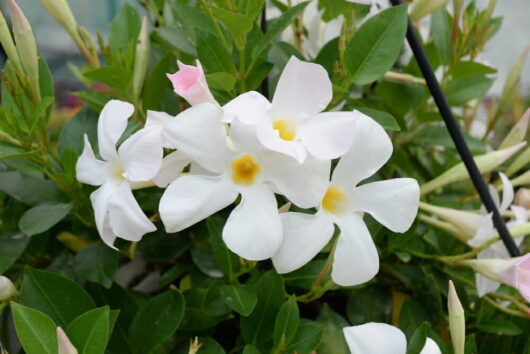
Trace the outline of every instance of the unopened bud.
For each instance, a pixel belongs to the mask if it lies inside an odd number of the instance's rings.
[[[526,209],[530,209],[530,189],[524,188],[520,188],[516,193],[515,195],[514,204],[520,206],[524,207]]]
[[[452,225],[459,231],[459,235],[455,235],[462,241],[466,242],[474,237],[481,222],[484,216],[480,214],[468,211],[449,208],[436,206],[421,202],[419,206],[421,210],[427,211],[433,214]]]
[[[449,324],[451,336],[452,341],[455,354],[463,354],[465,346],[465,317],[464,310],[459,299],[453,283],[450,279],[449,283],[448,294],[448,302]]]
[[[58,350],[58,354],[78,354],[78,352],[69,339],[66,334],[61,327],[57,327],[57,334]]]
[[[67,0],[40,0],[42,4],[50,14],[69,34],[73,36],[77,36],[77,23],[68,4]]]
[[[192,106],[204,103],[210,103],[217,104],[209,89],[201,63],[197,59],[196,66],[187,65],[180,62],[177,62],[179,69],[180,70],[173,74],[167,74],[167,76],[172,83],[175,93],[185,99]]]
[[[418,21],[423,17],[434,12],[447,4],[448,0],[414,0],[410,6],[409,15],[413,21]]]
[[[4,16],[0,10],[0,42],[3,48],[9,59],[14,65],[18,71],[23,72],[23,71],[19,56],[17,51],[6,21]]]
[[[530,107],[521,118],[514,126],[507,135],[502,142],[498,148],[501,149],[507,148],[513,146],[522,141],[525,140],[527,133],[528,129],[528,125],[530,118]]]
[[[0,301],[3,301],[8,300],[12,298],[17,295],[17,291],[14,285],[9,278],[8,278],[4,276],[0,276]]]
[[[38,56],[36,42],[30,25],[27,19],[19,7],[14,0],[8,0],[9,7],[13,24],[13,31],[17,49],[30,83],[33,94],[36,100],[40,101],[39,73]]]
[[[137,42],[136,48],[134,68],[133,81],[133,95],[136,99],[140,96],[142,85],[145,78],[148,64],[149,55],[150,47],[149,38],[148,23],[146,17],[143,17],[142,25]]]
[[[192,339],[190,342],[190,346],[188,354],[196,354],[200,349],[202,345],[203,344],[199,342],[197,337],[195,337],[193,341]]]

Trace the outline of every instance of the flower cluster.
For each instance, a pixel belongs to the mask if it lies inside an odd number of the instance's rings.
[[[174,117],[162,112],[148,112],[145,126],[129,137],[116,149],[116,143],[126,128],[127,120],[134,112],[131,104],[111,100],[102,111],[98,124],[98,146],[102,160],[97,159],[87,138],[84,151],[77,163],[77,178],[82,182],[101,187],[91,194],[98,231],[105,242],[112,247],[116,238],[137,241],[145,234],[155,230],[155,226],[141,210],[132,193],[132,189],[150,186],[167,187],[160,201],[159,212],[167,233],[182,231],[237,201],[237,205],[227,219],[222,235],[228,248],[247,260],[262,260],[271,258],[278,273],[290,272],[309,262],[332,238],[335,224],[341,231],[335,248],[332,278],[337,284],[346,286],[360,284],[372,278],[379,270],[378,252],[363,219],[364,213],[368,213],[393,232],[404,232],[410,227],[416,215],[419,201],[419,186],[415,179],[403,178],[359,184],[373,175],[385,164],[392,154],[392,144],[385,130],[371,118],[359,112],[323,112],[332,99],[332,85],[324,68],[292,57],[281,74],[272,102],[257,92],[244,93],[221,107],[215,100],[208,87],[200,63],[195,67],[179,63],[179,72],[168,76],[176,92],[193,106]],[[276,195],[281,195],[306,212],[279,212]],[[332,159],[340,158],[331,175]],[[176,150],[163,157],[164,148]],[[181,174],[188,164],[190,173]]]

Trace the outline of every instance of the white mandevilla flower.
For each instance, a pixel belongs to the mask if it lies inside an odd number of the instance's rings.
[[[319,209],[315,215],[294,212],[282,213],[281,217],[284,230],[284,241],[280,249],[272,258],[275,267],[279,273],[286,273],[299,268],[311,260],[330,240],[334,231],[334,224],[338,225],[341,231],[334,255],[332,278],[335,283],[345,286],[357,285],[368,281],[378,273],[379,261],[377,250],[363,219],[363,213],[368,212],[378,221],[394,232],[404,232],[410,227],[417,213],[419,201],[419,187],[416,180],[409,178],[401,178],[375,182],[358,186],[358,183],[372,175],[383,166],[392,154],[392,143],[382,127],[369,117],[356,111],[355,126],[351,131],[354,139],[353,146],[340,160],[334,171],[326,191],[321,195]]]
[[[104,107],[98,120],[98,140],[99,152],[104,161],[97,160],[86,134],[84,149],[76,164],[76,173],[78,181],[100,187],[90,195],[94,212],[97,229],[103,241],[112,248],[116,238],[120,238],[131,241],[139,241],[144,234],[155,231],[155,226],[144,214],[133,195],[132,190],[143,186],[155,176],[160,167],[162,159],[162,151],[155,141],[160,138],[150,130],[141,130],[126,139],[117,150],[115,146],[126,128],[128,119],[134,111],[134,107],[129,103],[111,99]]]
[[[264,96],[256,92],[249,92],[239,96],[224,106],[224,122],[231,122],[236,116],[242,123],[256,125],[256,131],[259,141],[267,148],[293,157],[300,163],[304,162],[308,154],[321,159],[328,160],[342,156],[350,148],[354,117],[351,112],[329,112],[321,113],[330,103],[332,96],[332,85],[325,69],[319,65],[300,61],[294,55],[286,65],[279,79],[273,99],[271,104]]]
[[[330,162],[309,157],[304,164],[299,164],[290,157],[267,150],[257,141],[255,134],[255,126],[241,123],[236,119],[232,121],[228,138],[225,126],[221,121],[222,111],[214,105],[207,103],[187,109],[169,123],[165,131],[166,138],[180,151],[191,157],[204,168],[215,173],[217,176],[192,175],[182,176],[170,184],[161,199],[159,209],[161,218],[168,232],[176,232],[185,229],[234,202],[239,194],[242,201],[231,213],[223,229],[223,239],[231,250],[242,257],[251,260],[259,260],[270,258],[282,242],[282,230],[274,191],[284,195],[297,205],[308,207],[315,203],[326,188]]]
[[[480,247],[488,241],[497,235],[492,218],[492,213],[487,214],[483,205],[481,211],[483,215],[482,219],[473,238],[467,242],[473,248]],[[500,201],[499,194],[493,186],[489,186],[490,193],[500,213],[502,213],[506,211],[514,199],[514,190],[508,178],[503,173],[499,173],[503,187],[502,201]],[[496,258],[503,259],[511,257],[502,241],[499,240],[478,254],[476,258],[483,259],[489,259]],[[476,280],[477,294],[481,297],[488,293],[496,291],[501,284],[476,273]],[[523,207],[512,204],[511,209],[514,212],[515,218],[505,224],[510,229],[516,226],[524,224],[528,221],[528,211]],[[519,237],[515,239],[516,244],[519,246],[524,238]]]
[[[351,354],[405,354],[407,351],[407,341],[405,335],[400,329],[384,323],[371,322],[365,324],[343,328],[343,332]],[[427,337],[425,344],[420,354],[441,354],[441,351],[437,344],[432,339]]]

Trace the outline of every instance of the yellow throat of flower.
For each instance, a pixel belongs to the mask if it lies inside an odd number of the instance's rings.
[[[293,125],[287,121],[282,119],[279,119],[273,122],[273,129],[277,131],[278,131],[280,139],[281,138],[287,141],[291,141],[295,139],[296,133],[295,129]]]
[[[253,184],[257,176],[260,172],[260,165],[256,161],[253,156],[249,154],[245,154],[236,159],[233,160],[231,164],[232,172],[232,178],[234,182],[238,184],[249,185]]]
[[[340,186],[336,185],[333,185],[328,188],[325,195],[322,200],[322,207],[328,212],[335,214],[339,214],[345,210],[349,201],[349,196],[344,192]]]

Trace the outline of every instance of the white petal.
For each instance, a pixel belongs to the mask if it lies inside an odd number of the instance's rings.
[[[191,160],[188,156],[184,154],[180,151],[174,151],[163,158],[161,167],[157,174],[153,179],[153,181],[158,187],[165,188],[170,183],[177,179],[181,174],[183,170],[186,166],[190,164]]]
[[[272,182],[277,192],[285,196],[296,205],[302,208],[310,208],[319,205],[329,185],[329,179],[331,164],[330,160],[321,160],[311,156],[308,156],[304,163],[300,164],[293,159],[287,156],[275,153],[270,153],[263,158],[265,179]]]
[[[76,164],[76,176],[77,180],[83,183],[98,186],[103,184],[107,178],[108,174],[108,163],[96,159],[93,150],[86,134],[84,135],[84,148],[82,153],[79,157]]]
[[[510,205],[512,204],[514,197],[514,192],[513,187],[510,181],[503,172],[499,173],[499,174],[501,178],[503,187],[502,197],[502,201],[498,211],[502,213],[507,210]]]
[[[342,286],[352,286],[361,284],[366,282],[373,278],[377,273],[379,269],[379,259],[376,247],[366,226],[360,215],[356,214],[349,214],[338,219],[337,223],[341,231],[336,248],[335,252],[332,272],[331,276],[335,283]]]
[[[268,186],[258,184],[250,188],[241,190],[242,196],[240,204],[232,211],[223,229],[223,239],[230,250],[242,257],[248,260],[263,260],[272,257],[279,247],[282,241],[282,229],[276,201],[274,194]]]
[[[114,193],[109,203],[109,220],[112,230],[117,237],[131,241],[139,241],[144,234],[156,231],[156,227],[147,217],[141,209],[133,195],[130,185],[124,181]]]
[[[107,161],[115,159],[117,157],[116,150],[116,144],[119,139],[127,127],[127,121],[134,111],[134,106],[129,103],[117,100],[110,100],[103,108],[98,121],[98,143],[100,155]]]
[[[272,102],[273,106],[273,117],[276,119],[286,119],[306,118],[314,115],[324,110],[332,99],[332,86],[326,70],[320,65],[301,61],[294,56],[292,56],[280,76]]]
[[[343,328],[344,335],[351,353],[354,354],[405,354],[407,349],[407,343],[405,335],[400,329],[384,323],[371,322],[365,324]]]
[[[392,144],[390,139],[384,129],[376,122],[371,118],[355,110],[356,117],[355,125],[352,131],[353,139],[353,143],[350,149],[340,160],[334,171],[332,179],[336,183],[344,185],[356,185],[361,181],[377,172],[388,160],[392,153]]]
[[[521,206],[513,205],[509,208],[514,212],[515,216],[515,224],[514,226],[520,225],[527,222],[528,220],[528,213],[527,209]]]
[[[144,129],[155,129],[159,131],[162,138],[162,133],[167,124],[172,121],[175,117],[172,116],[164,112],[162,112],[147,110],[147,117]],[[176,148],[164,139],[162,139],[162,144],[164,148]]]
[[[171,144],[181,151],[195,160],[205,168],[217,172],[222,172],[226,165],[230,153],[226,143],[226,138],[225,127],[220,121],[222,112],[219,107],[209,103],[194,106],[186,110],[181,113],[167,125],[163,135]]]
[[[409,229],[417,214],[420,196],[420,191],[418,183],[415,179],[409,178],[397,178],[388,180],[369,183],[354,188],[351,194],[351,203],[353,210],[361,212],[368,212],[379,222],[389,229],[395,232],[404,232]]]
[[[441,354],[441,351],[439,347],[435,341],[428,337],[427,336],[425,344],[423,348],[420,353],[421,354]]]
[[[257,125],[256,132],[259,140],[266,148],[280,153],[285,154],[295,159],[300,163],[303,163],[305,161],[307,154],[306,150],[302,144],[297,139],[290,141],[285,140],[279,137],[278,131],[274,130],[272,124],[269,122]]]
[[[316,157],[323,159],[332,159],[337,158],[343,155],[351,148],[353,141],[353,131],[355,123],[355,114],[352,112],[327,112],[318,114],[307,121],[300,130],[300,138],[302,143],[309,153]]]
[[[118,187],[116,184],[110,183],[105,183],[98,189],[91,193],[90,197],[94,211],[96,226],[102,240],[110,247],[116,249],[113,245],[116,238],[117,237],[112,230],[108,221],[109,205],[110,200]]]
[[[181,231],[213,214],[232,203],[237,197],[238,193],[229,179],[222,176],[217,177],[193,175],[188,175],[179,178],[170,184],[164,193],[160,201],[159,212],[167,232],[171,233]]]
[[[125,171],[124,177],[130,181],[138,182],[150,180],[155,177],[161,167],[163,155],[163,149],[160,131],[156,129],[147,129],[143,128],[126,139],[120,146],[118,152],[120,161]]]
[[[475,278],[477,293],[479,297],[483,297],[485,295],[489,293],[494,292],[500,287],[500,283],[494,281],[487,278],[483,276],[478,273],[475,273]],[[480,252],[477,256],[478,259],[491,259],[498,258],[495,253],[492,247],[489,247],[484,250]],[[504,252],[507,254],[507,251]]]
[[[222,121],[226,123],[231,123],[235,117],[242,122],[248,124],[255,124],[261,121],[269,120],[269,111],[271,107],[271,103],[264,96],[257,92],[251,91],[252,92],[247,92],[240,95],[223,106],[223,116]]]
[[[483,245],[487,241],[491,239],[495,235],[495,231],[493,222],[492,217],[492,213],[483,216],[482,217],[473,238],[468,241],[468,244],[472,247],[479,247]]]
[[[303,266],[316,256],[329,241],[333,235],[334,229],[333,221],[323,212],[319,212],[315,215],[293,212],[280,213],[283,230],[283,242],[276,254],[272,257],[272,261],[278,273],[282,274],[293,271]]]

